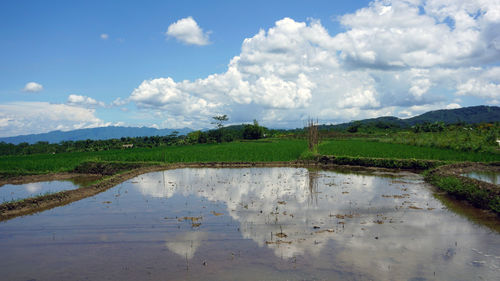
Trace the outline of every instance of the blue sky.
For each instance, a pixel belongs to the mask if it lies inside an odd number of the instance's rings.
[[[250,122],[255,118],[268,127],[300,127],[308,117],[315,117],[326,123],[335,123],[358,119],[388,115],[408,117],[430,110],[484,104],[497,105],[500,100],[500,31],[499,1],[447,1],[394,0],[387,1],[1,1],[0,9],[0,136],[5,136],[110,125],[145,126],[176,128],[188,127],[196,129],[210,127],[210,117],[219,114],[228,114],[232,123]]]

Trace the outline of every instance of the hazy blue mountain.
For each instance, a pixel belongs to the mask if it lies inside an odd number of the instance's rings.
[[[324,125],[320,127],[322,128],[345,129],[357,122],[364,124],[375,124],[379,122],[393,125],[404,128],[427,122],[431,123],[438,122],[443,122],[446,124],[451,124],[461,122],[471,124],[487,122],[491,123],[496,122],[500,122],[500,107],[496,106],[475,106],[471,107],[467,107],[456,109],[446,109],[431,111],[425,113],[411,118],[403,119],[391,116],[387,116],[375,118],[359,120],[335,125]]]
[[[42,140],[51,143],[57,143],[63,141],[73,141],[90,139],[95,140],[115,139],[123,137],[161,136],[168,135],[175,131],[178,131],[180,135],[186,134],[193,130],[188,128],[178,129],[159,129],[144,127],[127,127],[112,126],[108,127],[104,127],[81,129],[70,131],[55,131],[39,134],[34,134],[0,138],[0,142],[3,142],[17,144],[24,142],[32,144]]]

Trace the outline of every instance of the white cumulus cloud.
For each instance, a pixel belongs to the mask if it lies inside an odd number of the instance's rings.
[[[494,100],[500,98],[500,67],[494,67],[488,70],[476,69],[470,69],[471,75],[464,77],[464,81],[458,84],[457,89],[457,95],[465,95],[486,98]]]
[[[96,117],[94,109],[89,109],[63,104],[53,104],[45,102],[10,102],[12,103],[0,104],[0,136],[10,136],[41,133],[56,130],[62,130],[64,131],[85,128],[107,126],[112,125]]]
[[[209,37],[209,32],[204,32],[199,26],[195,20],[191,17],[187,17],[179,20],[169,26],[166,33],[167,37],[173,37],[182,42],[186,44],[193,45],[197,45],[201,46],[210,44]]]
[[[347,30],[331,36],[320,21],[299,22],[289,18],[280,19],[269,30],[262,29],[253,36],[242,41],[241,53],[230,60],[226,71],[195,80],[176,81],[170,77],[146,80],[135,89],[128,99],[143,108],[177,124],[191,124],[195,127],[207,127],[211,115],[218,113],[228,114],[232,122],[244,122],[255,118],[268,125],[293,127],[303,125],[303,120],[312,115],[324,122],[336,122],[395,114],[409,116],[427,109],[452,108],[459,106],[454,100],[459,96],[471,96],[492,101],[500,100],[499,67],[491,66],[500,63],[500,10],[498,0],[456,1],[437,1],[377,0],[353,13],[338,18]],[[179,21],[170,27],[190,26],[199,31],[190,33],[204,34],[193,19],[188,18]]]
[[[41,84],[34,82],[28,82],[23,89],[23,91],[28,92],[39,92],[43,90],[43,86]]]
[[[70,105],[88,107],[98,107],[96,106],[104,107],[105,103],[86,96],[78,95],[74,94],[70,94],[68,97],[67,104]]]

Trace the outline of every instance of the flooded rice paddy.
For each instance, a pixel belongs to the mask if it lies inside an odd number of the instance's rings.
[[[0,247],[3,259],[0,268],[2,279],[13,280],[338,280],[496,280],[500,274],[500,235],[494,228],[475,223],[453,211],[433,196],[432,189],[424,183],[420,175],[407,172],[385,173],[318,171],[299,168],[194,169],[190,168],[144,174],[93,197],[34,215],[16,218],[0,224]]]
[[[98,177],[90,177],[76,177],[71,179],[60,181],[53,181],[37,182],[22,184],[8,184],[0,186],[0,204],[11,201],[14,201],[31,197],[35,197],[40,195],[44,195],[50,193],[54,193],[66,190],[76,189],[82,186],[86,186],[93,181],[98,179]]]
[[[479,171],[473,171],[475,172],[470,172],[462,175],[464,176],[472,178],[490,183],[498,185],[500,185],[500,174],[498,173],[486,171],[477,172]]]

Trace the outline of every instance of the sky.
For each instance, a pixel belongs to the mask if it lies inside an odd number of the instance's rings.
[[[389,115],[406,118],[432,110],[480,105],[500,105],[500,0],[428,0],[321,1],[7,1],[0,1],[0,137],[105,126],[142,126],[160,128],[212,128],[212,116],[228,114],[228,124],[248,123],[257,120],[260,124],[273,128],[294,128],[304,126],[308,118],[318,119],[320,123],[331,124]]]

